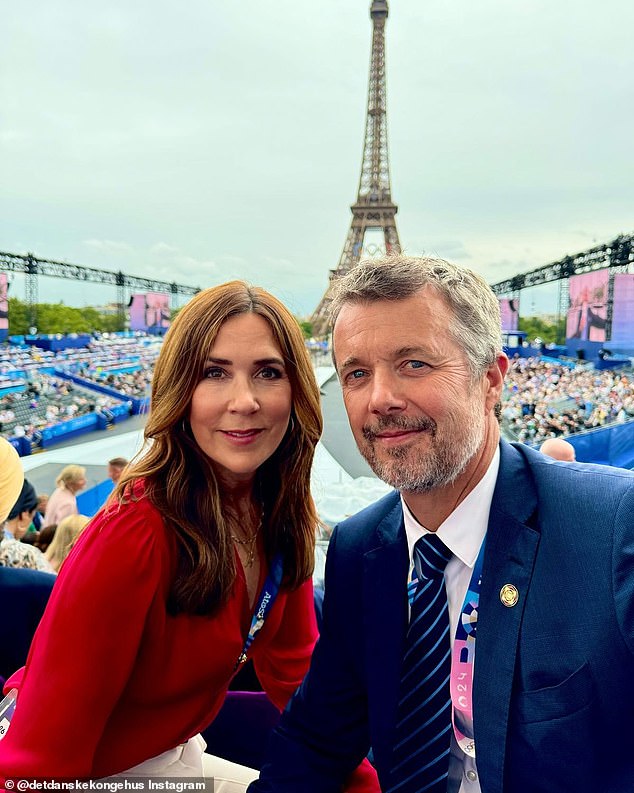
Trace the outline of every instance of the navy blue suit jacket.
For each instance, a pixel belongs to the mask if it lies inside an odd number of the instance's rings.
[[[474,721],[478,770],[482,793],[623,793],[634,789],[634,476],[621,468],[556,462],[522,445],[501,443],[500,469],[490,512],[480,603],[474,683]],[[387,787],[401,663],[407,622],[406,583],[409,560],[399,494],[393,493],[343,523],[335,530],[328,554],[323,630],[307,677],[287,709],[273,737],[269,759],[251,793],[333,793],[341,789],[341,781],[372,747],[381,785]],[[508,582],[517,588],[520,598],[513,608],[502,605],[500,591]]]
[[[25,664],[31,641],[44,611],[56,577],[52,574],[36,570],[0,566],[0,676],[7,678]]]

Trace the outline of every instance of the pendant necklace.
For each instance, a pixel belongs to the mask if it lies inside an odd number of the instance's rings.
[[[254,565],[256,548],[255,546],[257,538],[263,522],[263,509],[262,511],[258,525],[252,534],[243,539],[238,537],[232,533],[231,537],[234,542],[244,547],[247,556],[245,566],[250,568]]]

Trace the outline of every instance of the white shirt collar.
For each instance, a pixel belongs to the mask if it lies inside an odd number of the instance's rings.
[[[453,554],[471,569],[474,567],[480,547],[486,534],[492,500],[499,468],[500,454],[498,446],[487,470],[482,478],[474,488],[439,527],[436,533]],[[401,496],[410,560],[413,555],[413,548],[417,540],[429,531],[416,520]]]

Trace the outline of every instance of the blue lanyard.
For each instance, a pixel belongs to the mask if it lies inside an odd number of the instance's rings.
[[[269,573],[262,589],[256,605],[252,619],[250,628],[242,650],[236,662],[235,669],[247,661],[249,650],[257,634],[261,629],[279,592],[283,576],[283,557],[279,553],[273,560],[270,567]]]
[[[477,624],[482,573],[486,536],[482,542],[472,573],[470,581],[461,609],[456,628],[452,652],[451,677],[450,684],[452,704],[452,717],[455,737],[460,748],[471,757],[475,757],[475,742],[472,734],[468,734],[468,724],[473,721],[473,675],[475,656]],[[413,569],[407,588],[408,601],[411,607],[418,581]]]

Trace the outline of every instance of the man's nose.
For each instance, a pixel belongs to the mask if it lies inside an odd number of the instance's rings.
[[[399,386],[398,379],[394,375],[387,373],[375,373],[372,380],[370,396],[369,409],[372,413],[384,415],[385,414],[397,412],[404,410],[406,406],[406,401]]]

